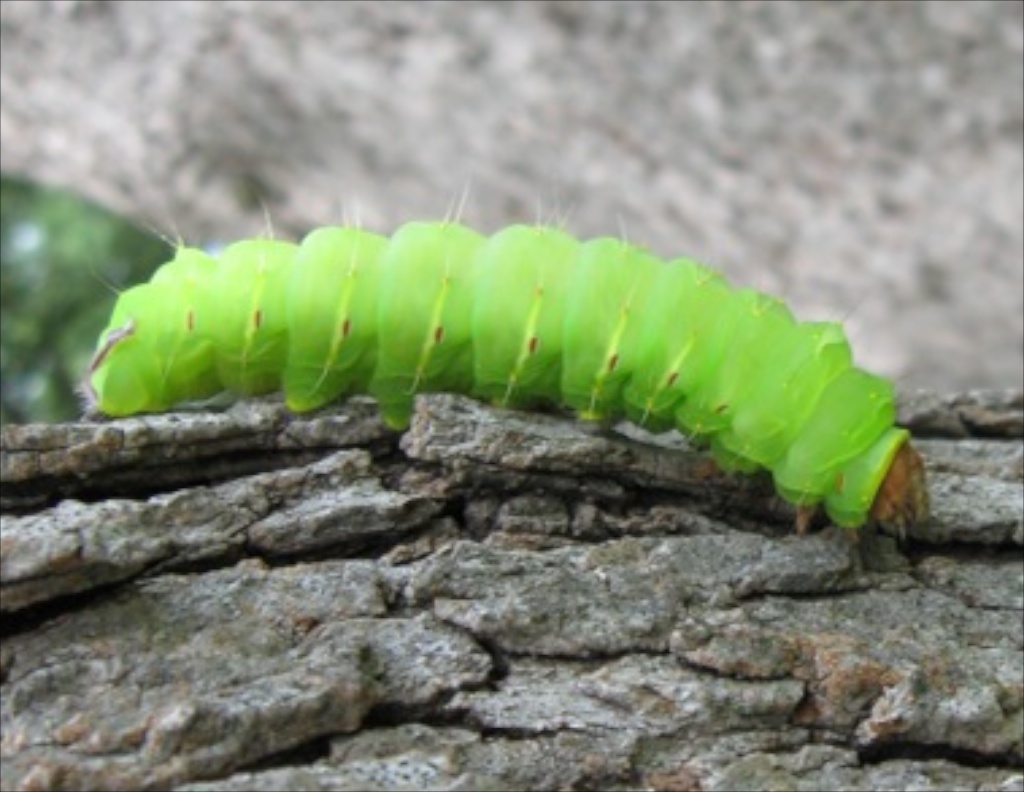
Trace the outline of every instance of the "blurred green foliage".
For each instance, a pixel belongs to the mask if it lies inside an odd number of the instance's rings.
[[[0,423],[55,422],[75,419],[82,411],[76,391],[98,337],[109,318],[118,290],[148,279],[159,263],[169,258],[168,245],[151,232],[144,231],[117,216],[74,195],[9,178],[0,178]]]

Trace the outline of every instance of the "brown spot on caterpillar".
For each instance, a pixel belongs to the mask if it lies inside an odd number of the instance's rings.
[[[669,374],[666,383],[666,388],[670,388],[677,382],[679,374],[678,371],[674,371]]]
[[[841,493],[844,491],[845,483],[845,477],[843,473],[839,472],[836,477],[835,488],[837,493]]]
[[[350,319],[346,318],[342,324],[342,337],[347,339],[350,335],[351,331],[351,323]]]
[[[263,314],[261,309],[256,309],[253,315],[253,329],[258,330],[262,327],[263,321]]]
[[[195,332],[195,315],[194,311],[190,309],[187,313],[186,323],[186,327],[188,332]]]
[[[434,331],[433,336],[435,345],[439,344],[443,341],[444,335],[444,330],[443,326],[437,326]]]
[[[917,451],[908,442],[903,445],[897,453],[875,497],[869,516],[885,526],[894,527],[902,537],[907,526],[926,520],[929,512],[929,504],[923,460]]]
[[[528,345],[528,353],[531,355],[535,354],[539,346],[539,338],[535,336],[530,338]]]
[[[607,369],[608,373],[612,373],[616,368],[618,364],[619,360],[618,354],[613,354],[608,361]]]

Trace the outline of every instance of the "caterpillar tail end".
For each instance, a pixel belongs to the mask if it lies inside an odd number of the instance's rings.
[[[907,441],[898,451],[875,497],[870,513],[870,518],[887,527],[895,528],[903,538],[907,528],[926,521],[929,515],[929,502],[923,461],[919,453]]]

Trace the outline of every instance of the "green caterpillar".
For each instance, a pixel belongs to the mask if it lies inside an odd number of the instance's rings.
[[[561,404],[586,419],[628,419],[655,432],[675,428],[708,444],[718,464],[729,471],[770,470],[781,497],[798,506],[798,527],[803,529],[819,503],[837,525],[855,527],[871,519],[903,527],[928,515],[923,467],[904,430],[896,427],[892,384],[856,367],[840,324],[798,322],[780,301],[754,291],[732,289],[720,275],[686,258],[667,262],[614,237],[580,241],[555,228],[514,225],[488,238],[458,223],[408,223],[389,238],[354,228],[321,228],[298,244],[269,240],[242,240],[215,257],[185,246],[146,283],[121,293],[91,364],[84,389],[91,406],[112,417],[161,411],[226,390],[245,395],[283,389],[290,410],[307,412],[352,392],[373,394],[391,427],[408,426],[415,392],[451,391],[516,408]]]

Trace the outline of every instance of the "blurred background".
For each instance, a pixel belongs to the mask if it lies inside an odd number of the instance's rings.
[[[896,379],[899,389],[1021,386],[1024,364],[1024,10],[1022,2],[344,2],[0,2],[0,168],[2,172],[2,420],[69,420],[79,412],[73,391],[120,288],[148,278],[175,239],[202,246],[267,233],[297,239],[314,226],[346,220],[386,234],[408,219],[442,219],[466,198],[460,217],[486,233],[518,221],[563,223],[576,236],[622,235],[664,257],[688,255],[722,270],[732,281],[783,297],[801,318],[845,321],[861,365]]]

